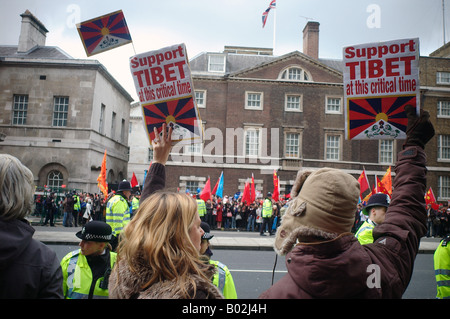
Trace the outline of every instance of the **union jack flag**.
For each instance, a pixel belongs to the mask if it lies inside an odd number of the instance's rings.
[[[77,29],[84,46],[87,56],[89,56],[124,45],[128,43],[132,42],[131,36],[126,23],[122,10],[121,10],[77,24]]]
[[[272,0],[270,3],[269,7],[263,12],[262,16],[262,20],[263,26],[262,25],[263,29],[265,25],[268,17],[269,12],[272,8],[275,9],[276,7],[276,0]]]

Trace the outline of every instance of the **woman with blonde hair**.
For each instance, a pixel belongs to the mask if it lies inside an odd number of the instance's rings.
[[[165,166],[171,147],[171,127],[167,135],[165,124],[161,140],[152,141],[154,152],[154,158],[146,179],[139,209],[133,219],[124,229],[121,234],[118,251],[118,259],[110,278],[110,298],[137,298],[141,299],[154,298],[160,299],[217,298],[223,298],[217,287],[213,285],[211,279],[215,271],[214,266],[205,262],[200,255],[201,238],[204,232],[200,226],[201,221],[197,212],[197,205],[194,199],[184,194],[162,191],[165,185]]]

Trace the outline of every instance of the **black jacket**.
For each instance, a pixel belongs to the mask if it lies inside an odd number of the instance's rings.
[[[41,242],[33,239],[34,229],[25,221],[18,220],[6,221],[0,218],[0,299],[42,299],[63,298],[62,281],[63,279],[60,264],[55,252]]]

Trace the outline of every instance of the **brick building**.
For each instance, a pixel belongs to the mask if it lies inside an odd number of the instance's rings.
[[[222,52],[204,52],[190,60],[197,102],[200,112],[205,134],[205,144],[181,148],[175,146],[168,161],[167,187],[171,189],[183,191],[187,189],[194,193],[203,187],[209,176],[213,187],[223,170],[224,174],[224,193],[230,195],[243,190],[245,182],[254,175],[257,190],[263,193],[273,190],[272,174],[275,169],[279,177],[281,194],[289,192],[299,169],[315,170],[325,166],[338,168],[358,177],[364,168],[372,185],[376,176],[382,177],[390,166],[394,166],[397,154],[401,149],[404,140],[345,140],[345,120],[343,100],[342,60],[320,59],[318,46],[319,23],[310,21],[303,30],[303,52],[296,51],[280,56],[274,56],[271,49],[226,46]],[[450,199],[450,51],[448,43],[427,57],[420,56],[421,106],[430,112],[432,120],[436,127],[436,135],[427,146],[429,176],[428,187],[432,187],[438,200],[444,202]],[[135,172],[141,182],[152,157],[152,150],[141,142],[139,151],[130,144],[129,172]],[[130,141],[143,140],[144,133],[140,108],[136,103],[132,108],[131,122],[135,121],[130,136]],[[393,179],[396,173],[392,170]]]
[[[38,19],[27,10],[22,15],[22,27],[18,45],[0,45],[0,152],[10,154],[20,159],[33,173],[36,185],[41,188],[45,185],[56,188],[66,185],[65,189],[78,189],[90,192],[99,192],[97,181],[105,149],[108,155],[107,162],[108,169],[107,180],[112,185],[127,177],[128,151],[128,127],[132,98],[112,76],[102,64],[95,60],[74,59],[59,48],[45,45],[47,29]]]

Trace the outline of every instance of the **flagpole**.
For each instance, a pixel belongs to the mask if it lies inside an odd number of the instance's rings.
[[[274,9],[274,20],[273,35],[273,52],[275,52],[275,48],[276,34],[276,13],[277,11],[275,7]]]

